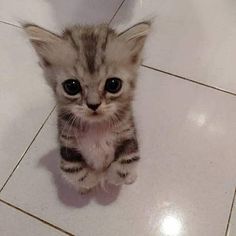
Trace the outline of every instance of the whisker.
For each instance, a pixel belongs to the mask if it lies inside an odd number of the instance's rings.
[[[72,116],[68,119],[70,120],[65,121],[64,125],[61,131],[61,133],[63,133],[65,129],[68,125],[70,125],[71,120],[72,122],[73,116]]]
[[[71,123],[68,129],[67,133],[66,137],[67,135],[66,145],[66,149],[68,146],[69,140],[68,139],[69,135],[74,123],[77,118],[75,115],[72,119]]]

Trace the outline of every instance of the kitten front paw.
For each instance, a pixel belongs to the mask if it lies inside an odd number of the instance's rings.
[[[85,165],[84,164],[82,165],[76,164],[80,166],[77,166],[69,167],[64,164],[66,163],[63,163],[62,167],[61,165],[61,173],[65,180],[75,188],[79,193],[84,194],[88,192],[93,188],[99,183],[101,177],[100,174],[94,171]]]
[[[80,187],[79,186],[78,191],[80,195],[85,195],[91,192],[92,188],[86,188]]]
[[[80,193],[82,189],[83,190],[87,190],[88,193],[92,188],[93,188],[97,186],[100,181],[101,177],[100,173],[95,172],[95,171],[90,169],[89,167],[87,170],[88,172],[86,173],[88,173],[85,179],[81,181],[78,184]],[[83,191],[81,192],[85,192],[87,191]]]
[[[121,167],[119,163],[113,163],[109,168],[107,171],[106,177],[106,181],[111,184],[115,185],[130,184],[134,183],[137,177],[136,170],[134,169],[126,170],[128,169],[121,169]]]
[[[134,183],[136,181],[137,177],[137,173],[135,172],[131,173],[125,178],[125,184],[129,185]]]

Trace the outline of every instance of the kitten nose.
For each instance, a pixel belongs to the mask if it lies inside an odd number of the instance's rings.
[[[102,103],[96,104],[91,104],[87,103],[87,106],[94,111],[98,110],[97,109],[101,104]]]

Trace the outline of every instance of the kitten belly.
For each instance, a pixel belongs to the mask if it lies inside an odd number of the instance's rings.
[[[114,158],[114,139],[112,135],[109,131],[101,130],[90,130],[80,135],[77,140],[78,144],[78,149],[82,154],[87,164],[92,168],[96,170],[100,171],[108,167],[113,160]]]

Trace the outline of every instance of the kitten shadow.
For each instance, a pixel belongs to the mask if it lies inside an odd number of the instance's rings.
[[[59,166],[59,159],[60,159],[58,150],[54,149],[40,159],[39,164],[45,168],[50,172],[51,172],[53,181],[57,188],[57,192],[59,200],[64,204],[68,206],[79,208],[85,207],[85,206],[89,204],[91,200],[95,200],[98,204],[105,206],[109,205],[110,204],[116,200],[118,196],[120,191],[120,187],[112,186],[107,186],[105,191],[99,188],[96,189],[85,195],[80,194],[70,186],[66,183],[65,183],[60,175]]]
[[[108,185],[107,185],[105,190],[103,190],[100,188],[95,189],[95,192],[94,190],[93,194],[97,203],[104,206],[108,205],[112,203],[118,198],[121,188],[120,186]]]

